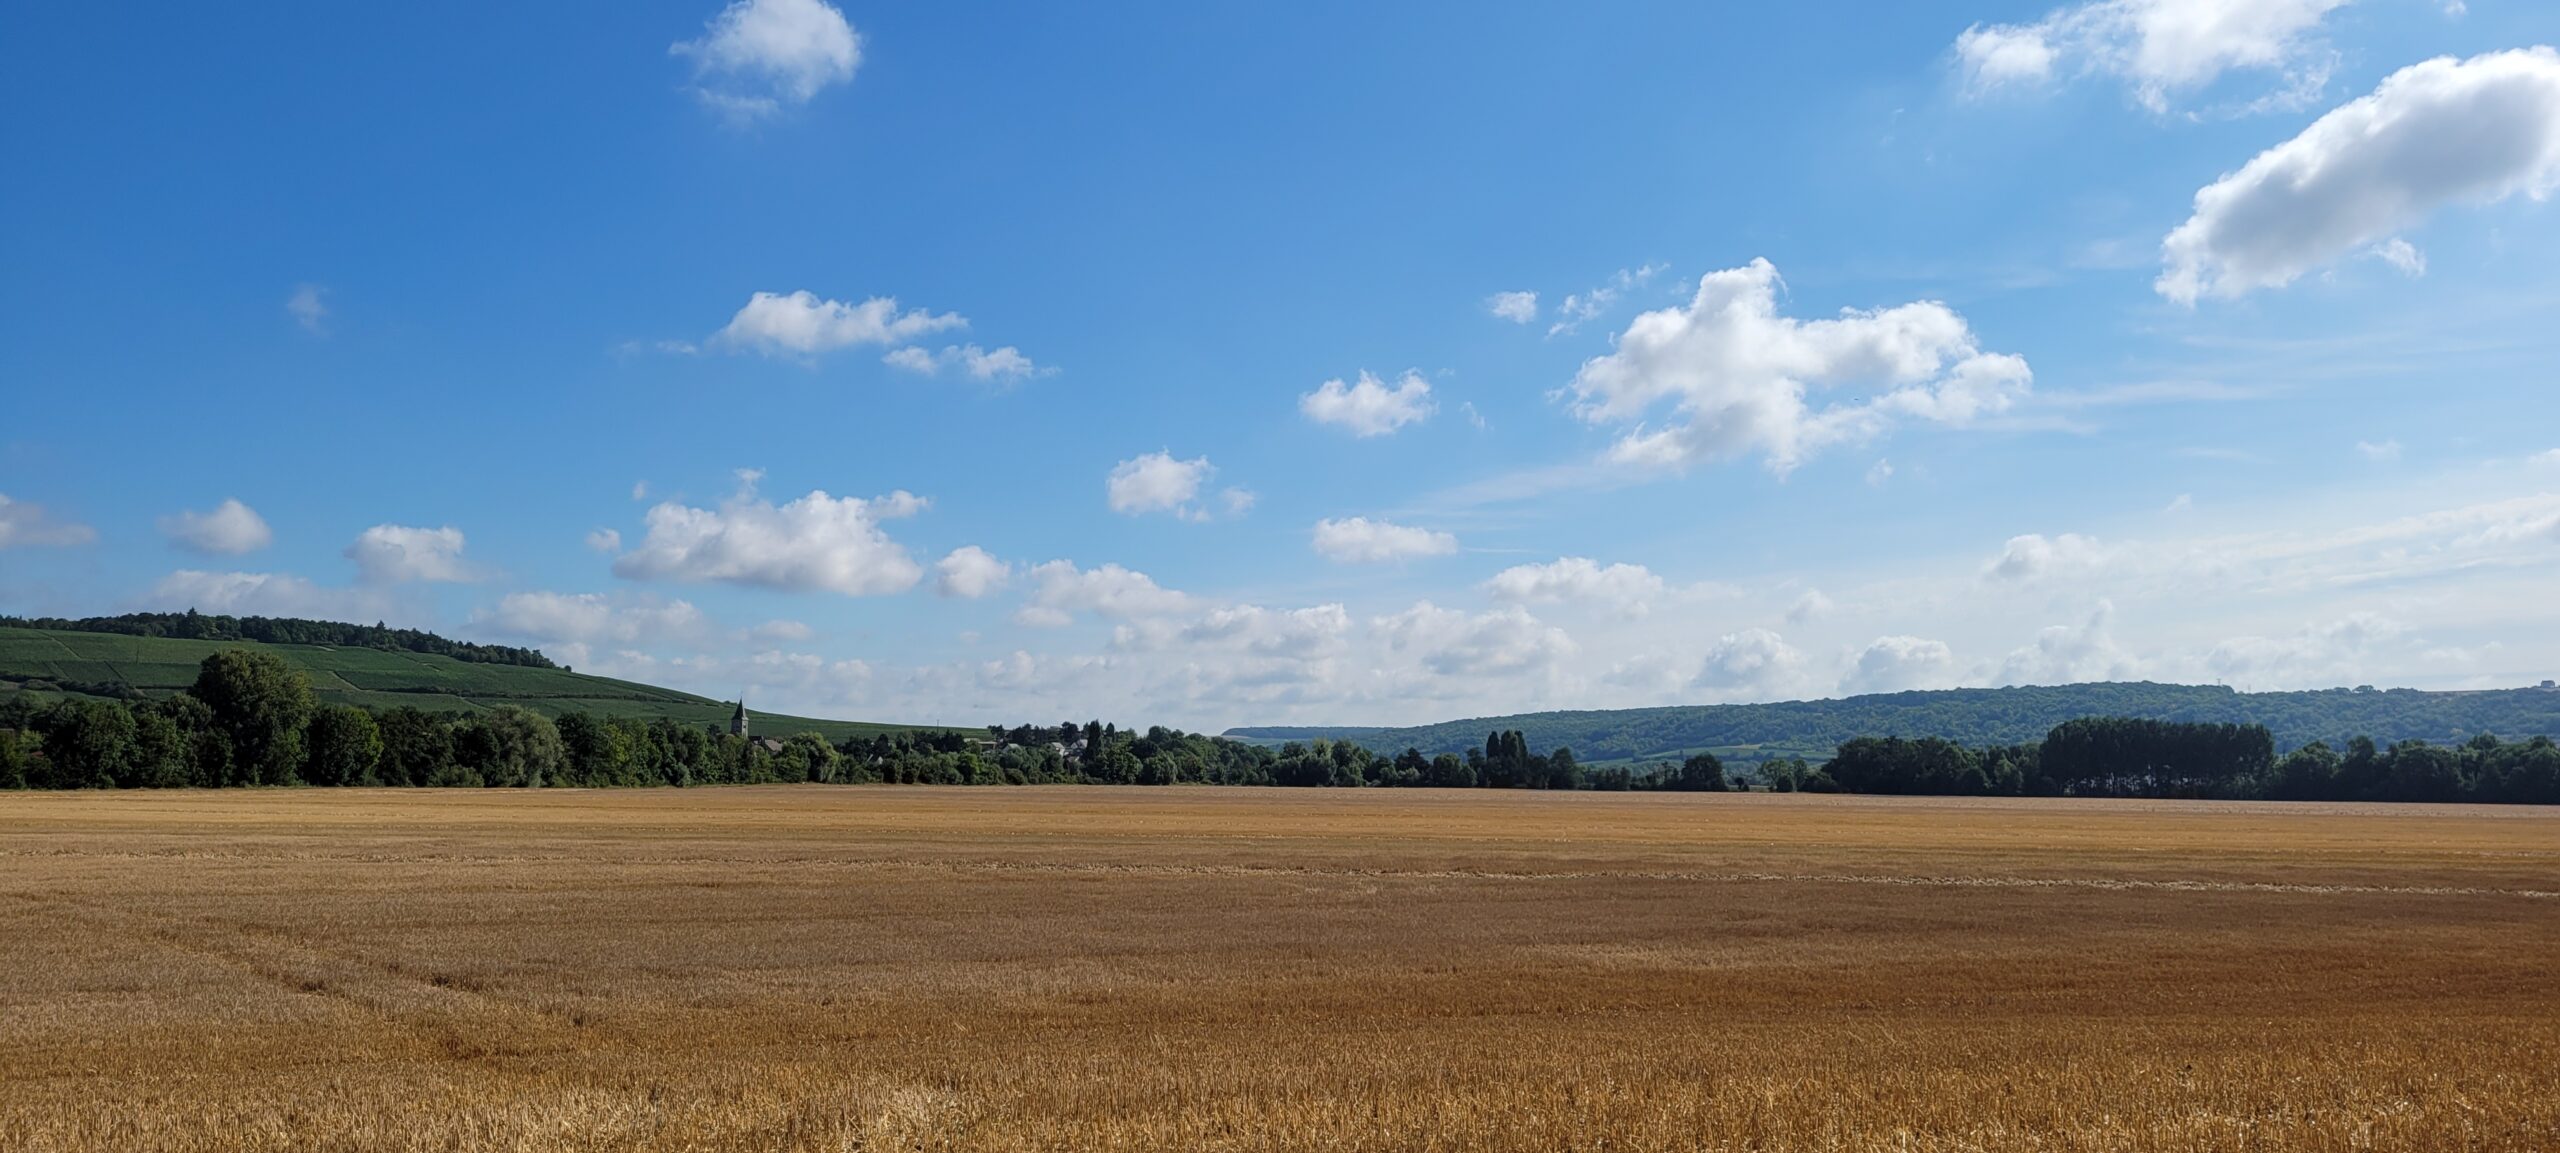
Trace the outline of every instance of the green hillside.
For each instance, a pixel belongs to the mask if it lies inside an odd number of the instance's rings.
[[[281,655],[308,673],[320,701],[381,709],[405,705],[432,712],[474,712],[511,704],[552,716],[575,712],[727,725],[731,704],[673,690],[551,668],[467,662],[444,656],[365,648],[143,637],[109,633],[0,627],[0,702],[19,694],[165,697],[193,683],[203,657],[228,648],[264,649]],[[750,710],[751,725],[760,736],[818,731],[837,743],[849,737],[917,727],[792,717]]]
[[[2544,688],[2458,692],[2333,690],[2241,694],[2229,688],[2137,682],[1898,693],[1779,703],[1538,713],[1480,718],[1407,728],[1252,727],[1229,730],[1229,737],[1266,742],[1328,738],[1354,741],[1379,752],[1415,747],[1429,754],[1481,746],[1490,730],[1521,730],[1532,748],[1570,747],[1586,764],[1671,759],[1706,750],[1743,763],[1790,756],[1824,759],[1842,742],[1858,736],[1938,737],[1976,745],[2034,742],[2064,720],[2090,716],[2117,716],[2179,721],[2265,724],[2284,748],[2363,735],[2385,744],[2414,738],[2450,745],[2486,731],[2508,739],[2560,734],[2560,692]]]

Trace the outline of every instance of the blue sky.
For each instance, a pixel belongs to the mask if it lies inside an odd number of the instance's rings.
[[[49,8],[22,13],[1,47],[0,611],[68,616],[162,607],[388,620],[542,648],[580,667],[818,715],[964,722],[1098,715],[1138,723],[1414,722],[1519,709],[1790,698],[1882,689],[2144,677],[2270,687],[2516,685],[2560,674],[2560,276],[2560,9],[2519,0],[2169,0],[1773,5],[984,7],[758,1],[420,9]]]

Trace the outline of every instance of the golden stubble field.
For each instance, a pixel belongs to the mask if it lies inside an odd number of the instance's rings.
[[[1669,1150],[2527,1150],[2560,1148],[2560,812],[2536,809],[1454,792],[770,787],[618,792],[325,791],[0,795],[0,1150]]]

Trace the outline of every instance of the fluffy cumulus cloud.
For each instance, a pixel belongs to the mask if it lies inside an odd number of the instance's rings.
[[[382,584],[414,582],[464,582],[478,579],[479,574],[462,556],[465,544],[463,532],[451,526],[432,528],[384,524],[366,529],[343,553],[357,565],[361,579],[369,583]]]
[[[1458,550],[1458,539],[1449,533],[1358,517],[1320,520],[1311,532],[1314,551],[1338,563],[1373,563],[1452,554]]]
[[[883,595],[906,591],[921,581],[923,569],[882,527],[883,521],[916,515],[927,503],[904,490],[869,500],[814,491],[780,506],[756,496],[750,471],[739,493],[714,510],[668,501],[652,506],[646,514],[647,535],[635,548],[614,559],[613,572],[627,579],[726,583],[791,591],[820,591],[852,596]]]
[[[2262,688],[2334,685],[2360,675],[2370,656],[2378,649],[2407,635],[2410,630],[2401,621],[2370,612],[2355,612],[2338,619],[2308,626],[2287,637],[2241,636],[2224,641],[2212,650],[2205,661],[2216,677],[2246,687]]]
[[[938,332],[967,326],[965,317],[919,309],[901,311],[894,297],[872,297],[855,304],[822,298],[805,289],[785,295],[758,291],[713,338],[713,343],[775,355],[809,356],[853,346],[902,344]]]
[[[1110,509],[1128,516],[1168,511],[1185,520],[1209,520],[1211,510],[1201,501],[1202,491],[1218,471],[1205,456],[1186,460],[1173,457],[1169,451],[1159,451],[1119,462],[1106,477],[1106,493]],[[1245,490],[1230,488],[1222,494],[1220,503],[1228,515],[1239,515],[1250,509],[1255,497]]]
[[[1008,345],[990,352],[973,344],[946,345],[941,352],[928,352],[913,345],[891,349],[879,359],[881,364],[926,376],[939,376],[946,367],[973,379],[1008,385],[1058,371],[1035,364],[1017,348]]]
[[[1351,617],[1341,604],[1333,603],[1288,610],[1276,610],[1249,604],[1216,608],[1179,627],[1177,637],[1190,644],[1229,648],[1258,655],[1305,660],[1328,656],[1341,650],[1352,627]]]
[[[2003,88],[2039,87],[2066,73],[2096,73],[2129,82],[2139,102],[2155,111],[2165,111],[2174,96],[2204,88],[2229,71],[2246,69],[2278,73],[2287,83],[2269,103],[2278,105],[2308,99],[2325,83],[2334,56],[2316,35],[2326,16],[2350,0],[2094,0],[2055,10],[2033,24],[1975,25],[1958,38],[1955,51],[1975,94]]]
[[[1532,291],[1506,291],[1493,294],[1485,302],[1486,309],[1492,316],[1517,324],[1526,324],[1535,320],[1539,311],[1538,293]]]
[[[1033,588],[1016,615],[1016,622],[1035,627],[1060,627],[1072,622],[1076,614],[1086,613],[1112,620],[1129,620],[1182,613],[1193,606],[1192,598],[1179,591],[1162,587],[1147,575],[1110,562],[1088,571],[1067,560],[1055,560],[1031,567],[1027,574]]]
[[[2042,629],[2034,643],[2012,651],[2005,659],[1995,680],[2002,685],[2035,684],[2060,684],[2129,679],[2139,674],[2139,663],[2117,645],[2109,629],[2115,607],[2102,599],[2087,619],[2076,625],[2057,625]]]
[[[699,641],[710,632],[710,622],[699,609],[685,601],[618,597],[595,593],[569,594],[547,591],[529,591],[506,595],[495,605],[474,612],[469,621],[475,629],[511,638],[589,646],[644,646]]]
[[[2290,140],[2270,149],[2196,194],[2192,217],[2167,236],[2157,290],[2170,300],[2191,304],[2203,296],[2236,297],[2253,290],[2281,286],[2342,257],[2381,245],[2406,269],[2418,258],[2414,248],[2388,249],[2388,242],[2447,204],[2491,204],[2519,195],[2542,199],[2560,184],[2560,51],[2538,47],[2459,60],[2438,57],[2389,76],[2373,93],[2335,109]]]
[[[253,509],[237,499],[226,499],[209,512],[184,511],[158,520],[159,530],[177,546],[194,552],[211,555],[239,555],[268,547],[274,538],[270,527]]]
[[[1983,567],[1983,576],[1988,581],[2026,583],[2053,577],[2086,573],[2101,565],[2106,558],[2106,551],[2096,539],[2066,532],[2050,538],[2041,534],[2024,534],[2007,540],[2001,552]]]
[[[1877,693],[1948,687],[1955,683],[1957,673],[1953,651],[1944,642],[1907,635],[1882,636],[1858,652],[1840,686],[1844,694]]]
[[[671,44],[670,53],[694,61],[697,95],[710,105],[741,119],[769,115],[788,105],[805,104],[826,87],[851,80],[861,61],[861,38],[839,10],[821,0],[736,0],[709,19],[701,37]]]
[[[1431,387],[1418,372],[1407,370],[1392,388],[1373,374],[1363,370],[1350,385],[1339,379],[1325,381],[1318,389],[1300,396],[1299,407],[1303,414],[1319,423],[1335,425],[1363,438],[1386,435],[1429,416],[1437,409],[1430,397]]]
[[[1011,566],[982,548],[972,545],[954,549],[936,564],[936,588],[942,596],[966,599],[978,599],[1004,586],[1011,577]]]
[[[1631,615],[1642,615],[1666,588],[1661,578],[1643,566],[1621,563],[1602,566],[1590,558],[1565,557],[1549,563],[1517,565],[1501,571],[1485,583],[1486,592],[1498,600],[1525,603],[1580,602],[1600,605]]]
[[[1519,606],[1472,614],[1422,601],[1404,612],[1376,619],[1372,625],[1391,650],[1416,656],[1425,668],[1445,676],[1511,676],[1548,668],[1576,652],[1571,638],[1560,629],[1545,625]]]
[[[1754,628],[1723,635],[1709,651],[1692,682],[1692,686],[1734,699],[1760,698],[1784,693],[1799,686],[1804,679],[1807,661],[1804,654],[1772,631]]]
[[[2017,356],[1983,352],[1965,320],[1945,304],[1925,301],[1872,311],[1848,310],[1835,319],[1802,321],[1777,314],[1778,271],[1767,260],[1756,260],[1746,267],[1709,273],[1688,305],[1644,313],[1618,338],[1616,351],[1586,361],[1570,385],[1575,413],[1589,422],[1636,425],[1610,451],[1620,463],[1676,469],[1704,461],[1757,453],[1781,476],[1824,447],[1869,439],[1904,417],[1957,426],[2008,408],[2032,383],[2028,364]],[[1852,384],[1871,394],[1861,402],[1814,407],[1810,395]],[[1656,407],[1668,405],[1675,419],[1664,428],[1640,424]]]
[[[41,505],[12,499],[5,494],[0,494],[0,549],[28,546],[67,546],[87,543],[97,539],[94,530],[85,525],[62,521],[51,516]]]

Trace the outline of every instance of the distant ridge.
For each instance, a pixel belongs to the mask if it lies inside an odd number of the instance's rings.
[[[1352,741],[1381,752],[1414,747],[1431,754],[1481,746],[1489,731],[1518,729],[1534,748],[1570,747],[1584,762],[1649,761],[1708,751],[1743,763],[1786,756],[1827,757],[1839,743],[1860,736],[1938,737],[1976,745],[2034,742],[2063,721],[2086,716],[2122,716],[2165,720],[2264,724],[2287,750],[2317,740],[2338,744],[2360,734],[2385,744],[2412,739],[2451,745],[2485,732],[2511,739],[2560,733],[2560,692],[2547,687],[2470,691],[2341,689],[2243,694],[2225,686],[2133,682],[1907,692],[1776,703],[1543,712],[1466,719],[1413,727],[1273,726],[1230,728],[1230,738],[1268,742],[1323,738]]]

